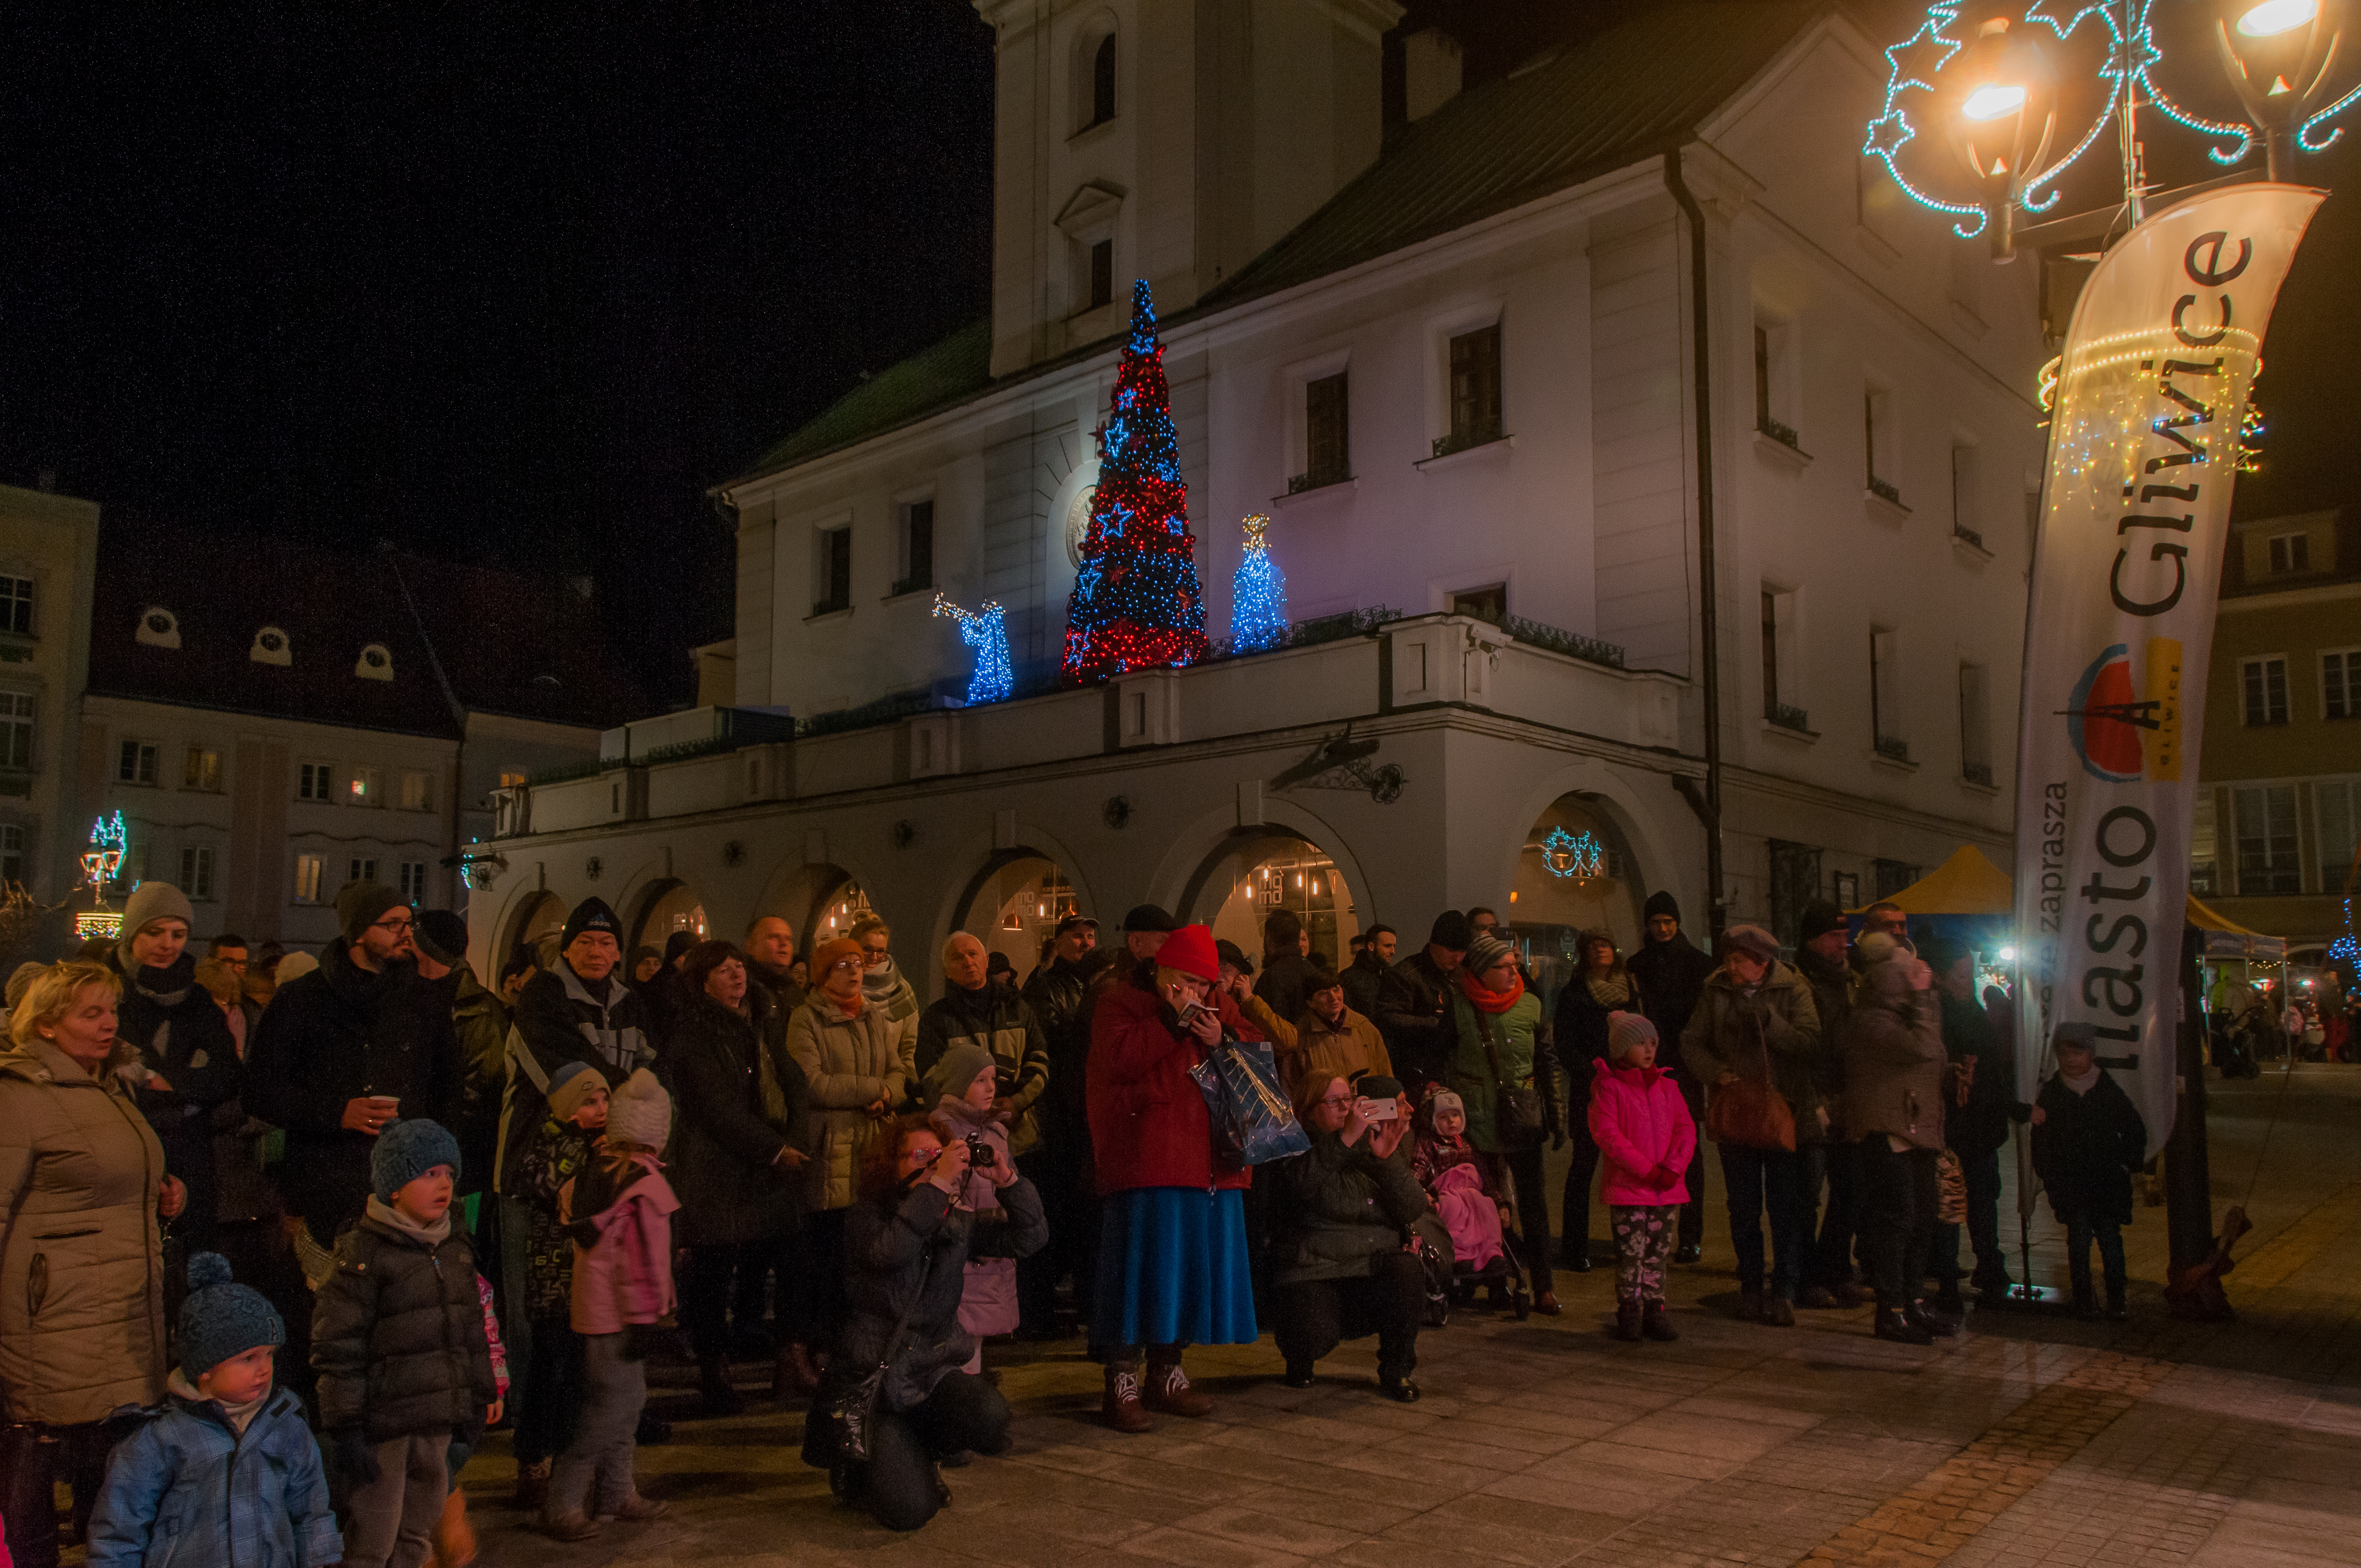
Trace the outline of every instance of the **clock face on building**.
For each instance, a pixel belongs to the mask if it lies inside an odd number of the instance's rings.
[[[1093,485],[1079,489],[1068,508],[1063,529],[1065,546],[1071,565],[1079,567],[1083,541],[1086,533],[1096,487]]]

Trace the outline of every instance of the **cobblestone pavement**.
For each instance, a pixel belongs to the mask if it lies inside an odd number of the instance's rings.
[[[532,1534],[505,1505],[512,1470],[496,1436],[468,1473],[488,1568],[669,1564],[1165,1562],[1202,1568],[1272,1568],[1310,1561],[1381,1568],[1691,1564],[2235,1565],[2361,1563],[2361,1069],[2314,1068],[2213,1091],[2215,1206],[2247,1199],[2257,1225],[2229,1281],[2237,1322],[2179,1324],[2162,1314],[2163,1212],[2144,1210],[2130,1234],[2135,1321],[2110,1326],[2045,1316],[1979,1313],[1961,1338],[1922,1350],[1873,1341],[1865,1310],[1803,1313],[1793,1331],[1733,1321],[1726,1226],[1713,1195],[1705,1264],[1673,1271],[1677,1345],[1626,1345],[1609,1339],[1611,1269],[1557,1279],[1565,1317],[1518,1323],[1477,1312],[1421,1339],[1422,1402],[1401,1408],[1376,1397],[1371,1341],[1345,1347],[1310,1391],[1282,1389],[1270,1343],[1191,1352],[1192,1373],[1221,1399],[1215,1417],[1126,1439],[1095,1425],[1098,1376],[1074,1343],[991,1350],[1019,1417],[1015,1452],[950,1473],[955,1504],[922,1532],[896,1538],[830,1501],[824,1477],[797,1462],[801,1413],[761,1401],[734,1420],[686,1420],[693,1400],[677,1380],[657,1401],[680,1421],[674,1444],[639,1451],[643,1486],[674,1504],[668,1518],[563,1548]],[[2034,1277],[2062,1285],[2061,1238],[2044,1211],[2032,1229]],[[2281,1113],[2257,1176],[2274,1105]]]

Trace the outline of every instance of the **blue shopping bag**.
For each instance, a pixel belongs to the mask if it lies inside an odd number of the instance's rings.
[[[1224,1038],[1190,1070],[1208,1105],[1215,1146],[1246,1168],[1259,1165],[1309,1150],[1310,1140],[1279,1085],[1273,1052],[1268,1044]]]

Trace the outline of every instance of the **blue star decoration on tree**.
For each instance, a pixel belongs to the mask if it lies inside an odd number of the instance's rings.
[[[1241,652],[1263,651],[1285,645],[1288,636],[1284,577],[1269,553],[1266,534],[1270,518],[1258,512],[1244,518],[1245,555],[1234,577],[1231,638],[1235,649]]]
[[[1108,421],[1101,438],[1101,467],[1074,589],[1070,598],[1063,671],[1076,684],[1102,681],[1134,669],[1189,665],[1209,656],[1202,588],[1186,516],[1187,489],[1178,463],[1178,446],[1148,285],[1136,281],[1132,326],[1119,363]]]
[[[933,615],[954,617],[961,641],[976,654],[965,701],[970,706],[1002,701],[1013,695],[1014,682],[1003,607],[990,600],[971,612],[937,594]]]

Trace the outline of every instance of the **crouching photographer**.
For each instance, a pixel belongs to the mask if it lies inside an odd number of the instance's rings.
[[[1381,1392],[1399,1402],[1417,1400],[1415,1342],[1425,1305],[1426,1272],[1419,1255],[1408,1248],[1415,1231],[1440,1241],[1441,1256],[1450,1256],[1450,1245],[1406,1158],[1395,1157],[1409,1124],[1400,1085],[1391,1078],[1365,1073],[1354,1083],[1336,1077],[1309,1103],[1304,1121],[1312,1146],[1269,1168],[1276,1180],[1271,1207],[1274,1334],[1286,1363],[1285,1383],[1293,1388],[1312,1386],[1314,1363],[1345,1340],[1376,1333]]]
[[[1026,1257],[1042,1247],[1048,1235],[1038,1194],[1005,1160],[981,1171],[997,1190],[998,1208],[979,1212],[963,1201],[971,1172],[970,1145],[960,1138],[947,1144],[921,1116],[892,1121],[863,1150],[855,1201],[845,1218],[848,1314],[807,1423],[803,1460],[829,1471],[832,1488],[846,1501],[862,1503],[889,1530],[917,1530],[950,1500],[938,1462],[963,1451],[996,1455],[1009,1446],[1010,1406],[986,1380],[959,1370],[974,1354],[975,1342],[958,1319],[970,1259]]]

